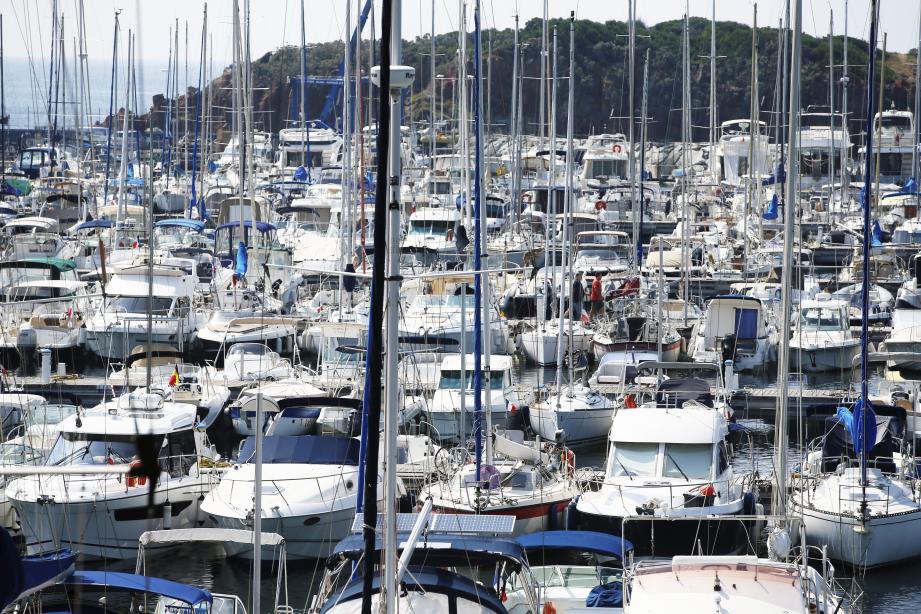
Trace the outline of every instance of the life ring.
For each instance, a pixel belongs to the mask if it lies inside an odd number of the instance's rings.
[[[612,152],[615,153],[621,153],[622,151],[622,146],[619,144],[614,144],[612,147]]]
[[[625,397],[624,402],[624,406],[631,409],[637,407],[637,404],[635,396],[636,395],[630,394]]]
[[[595,207],[596,211],[606,210],[606,203],[604,200],[600,199],[595,202]]]
[[[571,450],[567,449],[560,453],[560,462],[563,472],[566,477],[571,477],[575,475],[576,464],[575,463],[575,453]]]
[[[542,614],[557,614],[557,611],[552,601],[548,601],[543,604]]]

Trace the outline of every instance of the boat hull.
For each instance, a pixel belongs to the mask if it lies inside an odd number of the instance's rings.
[[[614,409],[610,407],[596,410],[586,409],[578,409],[571,411],[563,410],[559,411],[552,407],[533,406],[528,409],[531,428],[537,432],[543,440],[564,442],[569,446],[586,444],[605,440],[610,432]]]

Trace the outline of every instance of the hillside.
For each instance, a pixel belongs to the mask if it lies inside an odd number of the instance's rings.
[[[626,121],[613,119],[627,114],[627,23],[579,21],[575,25],[575,133],[626,131]],[[643,59],[649,48],[649,94],[650,138],[656,140],[680,139],[681,63],[682,21],[676,20],[637,28],[636,104],[638,113],[642,89]],[[717,85],[718,121],[749,116],[751,69],[751,27],[733,22],[717,23],[717,56]],[[288,120],[290,89],[288,79],[300,72],[300,48],[288,47],[265,55],[254,62],[256,122],[267,130],[276,130]],[[484,31],[483,72],[491,71],[488,106],[494,130],[507,131],[511,102],[513,30]],[[709,86],[709,21],[698,18],[690,20],[692,100],[695,141],[707,139]],[[828,38],[803,37],[802,107],[828,104]],[[524,126],[533,133],[538,122],[540,21],[534,18],[521,29],[524,83]],[[407,112],[417,120],[428,118],[430,102],[430,38],[422,37],[404,43],[404,63],[417,67],[417,77],[412,96],[407,98]],[[761,120],[774,123],[778,39],[776,28],[759,28],[759,77]],[[912,108],[914,54],[887,54],[885,107]],[[864,41],[849,39],[850,82],[848,100],[852,133],[862,131],[865,104],[867,45]],[[456,33],[436,36],[436,74],[446,77],[437,83],[438,102],[443,98],[445,116],[452,117],[458,39]],[[309,48],[308,71],[314,76],[336,75],[343,50],[342,42],[318,44]],[[558,27],[558,75],[568,76],[569,21],[559,20],[550,25]],[[229,108],[231,76],[229,68],[215,82],[215,105]],[[316,117],[321,113],[328,87],[308,88],[309,116]],[[559,132],[564,133],[566,110],[566,81],[559,82]],[[835,81],[839,81],[844,37],[834,37]],[[361,52],[366,72],[369,52],[366,41]],[[836,84],[836,107],[840,109],[841,86]],[[164,100],[157,99],[153,112],[158,115]],[[491,62],[487,62],[489,38],[492,45]],[[467,50],[472,59],[472,35]],[[230,125],[229,110],[224,120]]]

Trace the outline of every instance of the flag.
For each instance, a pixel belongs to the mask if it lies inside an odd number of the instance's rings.
[[[178,367],[174,367],[174,370],[170,377],[168,384],[170,387],[174,387],[178,385],[180,377],[178,370]]]

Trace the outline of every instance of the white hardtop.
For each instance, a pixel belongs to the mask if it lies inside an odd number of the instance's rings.
[[[57,232],[59,224],[57,220],[49,217],[29,216],[30,217],[15,218],[8,221],[3,228],[34,228],[46,232]]]
[[[193,296],[196,280],[184,272],[176,269],[154,267],[153,282],[153,296],[166,297]],[[121,270],[114,274],[106,286],[107,294],[119,296],[146,296],[150,295],[148,276],[148,270],[146,266],[139,266]]]
[[[420,207],[410,215],[410,222],[419,221],[456,221],[460,219],[460,214],[456,207]]]
[[[591,245],[622,245],[628,242],[628,236],[626,232],[618,231],[581,231],[576,236],[576,242],[578,246]]]
[[[56,280],[29,280],[17,283],[9,288],[11,290],[18,288],[40,287],[43,288],[60,288],[75,291],[88,285],[87,282],[61,279]]]
[[[490,355],[490,371],[510,371],[512,367],[512,358],[507,355]],[[460,354],[449,354],[442,359],[441,370],[452,371],[460,371],[461,367],[461,358]],[[468,372],[473,370],[475,354],[465,354],[465,367]],[[481,359],[483,364],[485,365],[485,359]]]
[[[814,309],[819,308],[833,310],[849,310],[849,302],[840,299],[822,298],[820,297],[815,300],[806,300],[801,302],[801,310]]]
[[[728,434],[728,425],[721,410],[700,406],[675,408],[645,407],[620,409],[614,414],[608,440],[614,442],[707,444],[716,444]]]
[[[141,388],[86,410],[81,414],[69,416],[60,423],[59,430],[65,433],[77,433],[98,435],[129,436],[140,434],[167,434],[174,431],[192,428],[195,422],[197,409],[195,405],[168,401],[160,394],[146,392]],[[78,418],[81,424],[77,426]]]
[[[46,403],[46,399],[39,395],[19,393],[4,393],[0,395],[0,407],[13,407],[22,408],[39,406]]]

